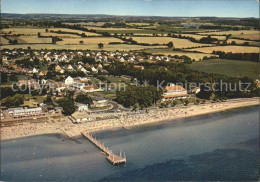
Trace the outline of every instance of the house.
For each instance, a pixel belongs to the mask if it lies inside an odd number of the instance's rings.
[[[104,98],[98,97],[99,98],[94,98],[93,103],[91,106],[95,108],[99,108],[104,107],[108,105],[108,100]]]
[[[98,65],[98,69],[102,70],[103,66],[99,63]]]
[[[78,80],[83,83],[85,83],[89,82],[89,79],[86,77],[78,77]]]
[[[38,70],[35,68],[33,68],[32,73],[36,74],[37,72],[38,74]]]
[[[77,67],[77,70],[81,70],[83,67],[84,66],[80,65]]]
[[[76,105],[77,111],[82,112],[90,110],[88,109],[88,105],[79,103],[74,104]]]
[[[74,68],[70,65],[68,65],[67,68],[68,71],[74,71]]]
[[[70,76],[69,76],[65,79],[64,83],[67,85],[72,85],[74,83],[74,79]]]
[[[137,65],[133,65],[135,66],[133,67],[139,69],[144,70],[144,66]]]
[[[195,94],[198,94],[200,91],[200,87],[196,87],[192,89],[191,92]]]
[[[25,85],[32,87],[34,87],[36,85],[36,81],[33,79],[22,79],[18,81],[18,83],[20,86]]]
[[[49,70],[44,70],[40,72],[39,75],[39,76],[43,76],[47,75],[48,71]]]
[[[185,89],[181,86],[180,85],[170,84],[170,85],[165,87],[165,90],[163,94],[162,95],[162,101],[173,100],[182,98],[186,98],[190,96],[189,95],[186,89]]]
[[[62,74],[66,71],[63,69],[62,69],[58,72]]]
[[[48,62],[50,62],[52,60],[48,55],[48,58],[47,56],[45,60]]]
[[[81,70],[79,70],[86,74],[89,73],[91,73],[84,68],[81,68]]]
[[[98,91],[102,91],[104,90],[95,85],[87,85],[89,86],[85,86],[82,91],[87,92],[93,92]]]
[[[98,72],[96,68],[92,66],[91,69],[91,71],[97,73]]]
[[[63,69],[58,65],[55,66],[55,71],[58,72],[59,72]]]

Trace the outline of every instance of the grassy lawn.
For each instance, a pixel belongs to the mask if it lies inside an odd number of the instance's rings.
[[[211,73],[215,73],[224,75],[229,76],[242,77],[246,76],[256,80],[259,76],[259,71],[260,63],[258,62],[245,61],[235,60],[218,59],[214,59],[212,60],[208,60],[196,62],[192,63],[191,67],[192,69],[206,72]]]
[[[89,93],[90,96],[94,96],[101,97],[108,99],[112,99],[111,100],[116,98],[116,93],[112,91],[100,91],[102,92]]]
[[[107,79],[108,80],[112,83],[122,83],[122,82],[126,83],[130,83],[131,81],[131,80],[120,77],[116,77],[109,75],[111,76],[106,77]]]

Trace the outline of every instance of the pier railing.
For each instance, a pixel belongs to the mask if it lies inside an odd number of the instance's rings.
[[[88,132],[82,132],[82,135],[88,139],[90,141],[97,147],[107,155],[107,160],[113,164],[114,165],[124,163],[126,162],[126,157],[124,152],[124,156],[122,156],[122,151],[120,151],[120,155],[116,155],[111,151],[113,150],[109,150],[108,147],[105,147],[104,144],[101,143]]]

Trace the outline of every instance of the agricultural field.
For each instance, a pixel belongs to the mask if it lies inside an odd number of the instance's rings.
[[[124,44],[110,45],[104,45],[104,47],[103,49],[99,49],[97,44],[78,45],[66,45],[48,44],[32,44],[30,45],[29,46],[33,49],[39,50],[44,49],[49,49],[47,50],[56,49],[61,49],[80,50],[88,50],[86,49],[93,50],[97,50],[114,51],[118,50],[119,51],[124,51],[139,50],[146,49],[148,48],[147,46],[135,45]],[[1,46],[1,49],[17,49],[19,48],[26,49],[28,48],[28,45],[3,45],[5,46]],[[159,48],[165,48],[165,46],[149,46],[149,48]]]
[[[155,30],[143,29],[127,28],[109,28],[93,27],[87,26],[84,28],[93,29],[91,30],[96,30],[98,32],[107,32],[111,34],[117,33],[118,34],[124,33],[122,34],[128,33],[141,34],[145,34],[162,33],[166,33],[164,32]]]
[[[74,23],[65,23],[63,24],[71,25],[75,25],[88,26],[92,26],[99,27],[105,24],[107,22],[78,22]]]
[[[192,59],[192,60],[194,59],[196,61],[202,60],[205,57],[209,57],[214,56],[218,57],[218,55],[202,53],[186,52],[177,51],[173,51],[170,49],[148,49],[144,50],[144,52],[154,54],[162,54],[166,56],[170,55],[173,56],[177,55],[178,56],[186,56]]]
[[[12,37],[9,39],[15,40],[15,38],[18,42],[18,44],[47,44],[45,43],[49,44],[52,43],[52,39],[50,38],[39,38],[36,36],[21,36],[19,37]]]
[[[253,79],[257,79],[259,76],[259,70],[260,64],[259,62],[245,61],[235,60],[217,59],[213,59],[211,60],[205,60],[197,62],[192,63],[191,66],[192,69],[205,72],[211,73],[215,73],[224,75],[228,76],[245,77],[245,76],[249,77]]]
[[[199,40],[204,37],[208,37],[206,35],[202,35],[190,34],[180,34],[183,36],[187,36],[195,38],[197,40]],[[210,37],[215,38],[219,40],[225,40],[226,38],[226,36],[212,36]]]
[[[150,23],[126,23],[127,25],[134,26],[150,26]]]
[[[227,43],[230,44],[231,44],[232,41],[235,41],[237,45],[238,44],[244,44],[246,42],[250,43],[248,44],[254,46],[259,46],[260,42],[252,41],[245,40],[235,39],[228,39]]]
[[[232,36],[233,37],[246,39],[253,40],[258,40],[260,39],[259,35],[259,31],[255,30],[241,30],[239,31],[221,31],[217,32],[203,33],[199,33],[202,35],[227,35],[231,34]]]
[[[33,27],[28,28],[24,27],[26,28],[9,28],[3,29],[2,28],[1,33],[5,33],[13,35],[14,34],[23,34],[33,36],[38,34],[39,31],[42,34],[40,35],[51,36],[52,33],[50,31],[60,31],[58,30],[65,32],[79,33],[80,34],[85,33],[85,35],[90,36],[100,36],[100,34],[92,33],[93,32],[88,32],[77,30],[65,28],[50,28],[48,29],[49,31],[47,34],[45,31],[46,30],[45,28],[41,28]],[[57,34],[62,36],[64,35],[62,34]]]
[[[155,44],[157,43],[162,44],[166,44],[172,41],[174,45],[175,48],[188,48],[192,47],[207,46],[211,46],[211,44],[205,44],[195,43],[190,41],[186,39],[182,39],[167,37],[132,37],[133,39],[139,43],[144,43]]]
[[[8,45],[9,44],[9,40],[6,39],[2,37],[1,36],[0,41],[1,45]]]
[[[192,28],[191,26],[191,28],[171,26],[167,25],[160,25],[156,26],[156,27],[158,31],[174,32],[194,32],[198,33],[208,31],[208,29],[202,29]]]
[[[109,44],[111,42],[124,42],[120,39],[119,39],[112,37],[97,37],[99,38],[93,37],[89,37],[91,38],[65,38],[61,41],[58,41],[57,44],[60,45],[66,45],[81,44],[80,41],[83,41],[82,45],[83,44],[96,44],[96,45],[100,43],[107,44]]]
[[[206,47],[200,48],[188,49],[188,51],[196,51],[204,53],[212,53],[214,51],[233,52],[231,53],[259,53],[259,47],[242,46],[216,46],[212,47]]]

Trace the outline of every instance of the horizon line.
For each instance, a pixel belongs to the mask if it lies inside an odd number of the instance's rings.
[[[175,18],[202,18],[200,17],[207,18],[238,18],[250,18],[259,19],[260,17],[253,17],[255,16],[249,17],[236,17],[220,16],[169,16],[153,15],[122,15],[106,14],[80,14],[72,13],[68,14],[64,13],[9,13],[1,12],[1,14],[8,14],[25,15],[98,15],[115,16],[125,16],[142,17],[158,17]]]

